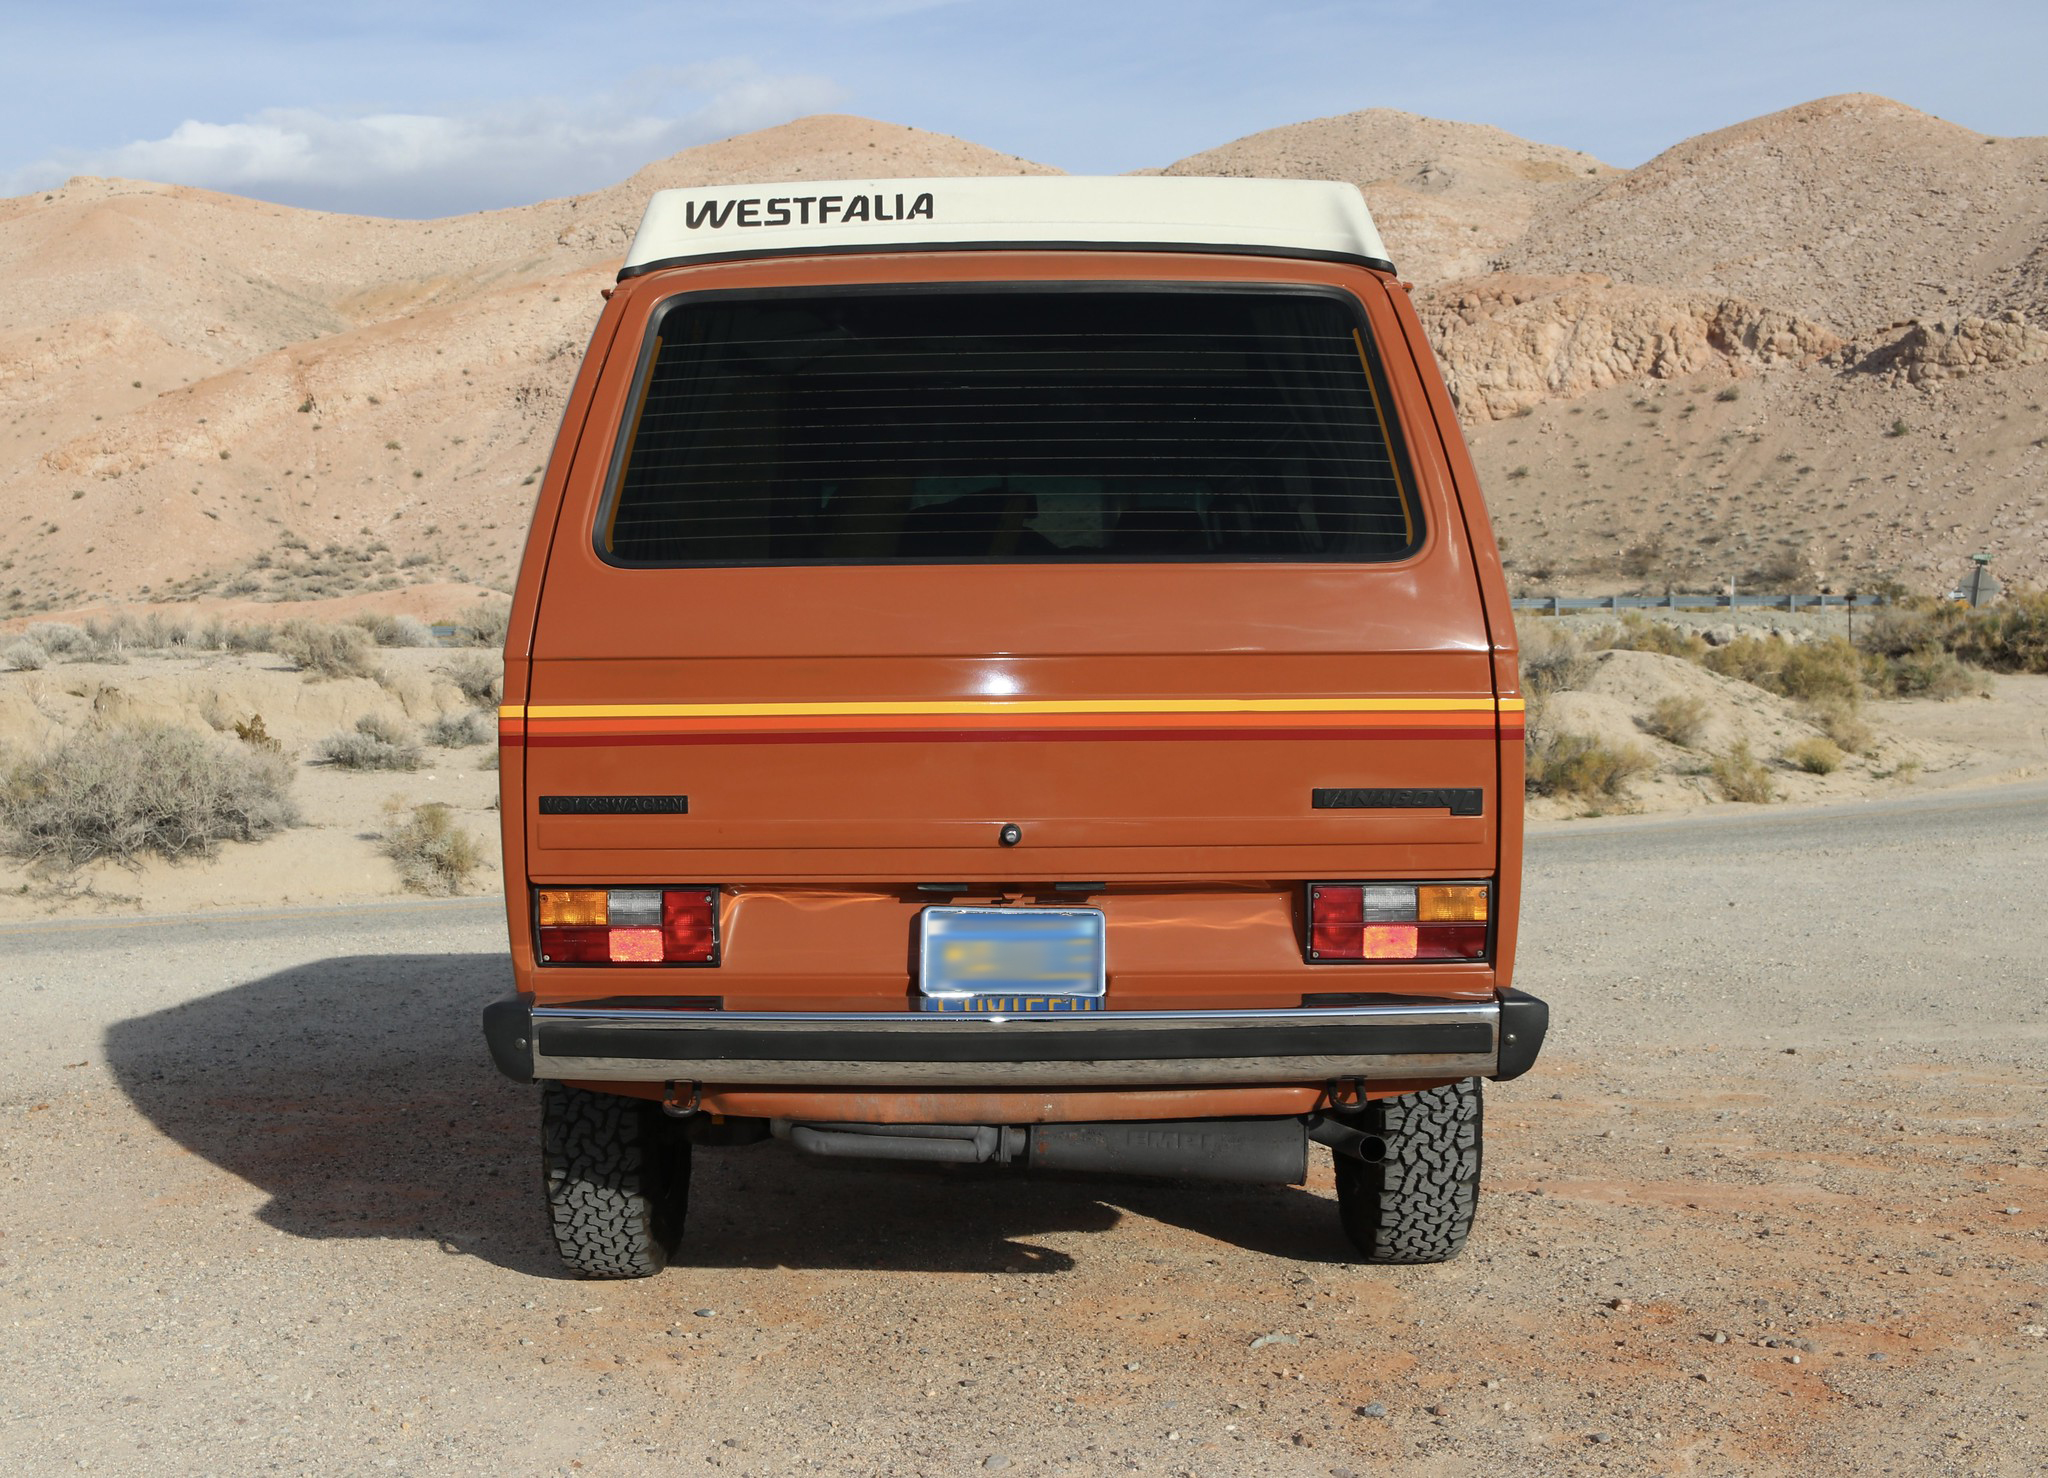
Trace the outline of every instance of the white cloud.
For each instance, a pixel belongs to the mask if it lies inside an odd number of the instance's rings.
[[[65,153],[15,172],[6,193],[44,189],[74,174],[111,175],[192,185],[315,208],[405,216],[442,215],[515,204],[602,187],[684,147],[837,106],[846,94],[823,76],[769,75],[745,60],[641,73],[610,92],[582,99],[545,98],[462,113],[336,113],[304,108],[270,108],[233,123],[186,120],[165,136],[94,153]]]

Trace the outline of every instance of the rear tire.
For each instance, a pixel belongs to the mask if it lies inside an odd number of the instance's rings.
[[[552,1233],[558,1253],[570,1271],[580,1277],[608,1279],[647,1277],[661,1271],[680,1237],[686,1210],[690,1170],[690,1145],[655,1103],[548,1082],[542,1086],[543,1180]]]
[[[1350,1123],[1385,1140],[1386,1162],[1374,1166],[1340,1153],[1334,1155],[1339,1212],[1346,1233],[1367,1262],[1378,1264],[1422,1264],[1446,1261],[1462,1250],[1476,1212],[1482,1159],[1482,1094],[1478,1078],[1372,1102]]]

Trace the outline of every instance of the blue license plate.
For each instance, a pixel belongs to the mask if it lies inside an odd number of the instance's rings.
[[[984,908],[932,907],[921,911],[920,1002],[922,1009],[947,1013],[1030,1014],[1100,1009],[1106,979],[1103,913],[1091,908]]]

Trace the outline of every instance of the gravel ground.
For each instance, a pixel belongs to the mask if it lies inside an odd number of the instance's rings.
[[[688,1266],[632,1285],[560,1278],[541,1237],[534,1094],[495,1077],[477,1041],[475,1009],[503,988],[501,914],[483,901],[4,927],[0,1115],[1,1462],[9,1472],[954,1474],[1783,1473],[2037,1474],[2048,1470],[2048,1265],[2038,882],[2048,861],[2048,786],[2034,784],[1855,807],[1574,824],[1533,835],[1520,983],[1553,1001],[1557,1027],[1535,1073],[1489,1090],[1487,1195],[1465,1256],[1441,1268],[1373,1269],[1346,1261],[1324,1157],[1306,1189],[1239,1189],[800,1162],[779,1144],[700,1158]]]

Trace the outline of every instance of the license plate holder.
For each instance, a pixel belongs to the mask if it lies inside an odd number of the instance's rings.
[[[920,1010],[952,1014],[1029,1015],[1101,1010],[1106,986],[1105,923],[1101,909],[1078,907],[1067,908],[931,906],[921,911],[919,941]]]

